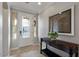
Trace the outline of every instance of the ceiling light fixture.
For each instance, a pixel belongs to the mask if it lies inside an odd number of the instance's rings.
[[[41,2],[38,2],[38,5],[41,5]]]

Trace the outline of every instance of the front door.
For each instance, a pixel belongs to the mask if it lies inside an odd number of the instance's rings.
[[[35,42],[33,41],[38,41],[36,39],[37,35],[35,34],[36,32],[36,17],[34,15],[21,12],[13,11],[11,11],[11,24],[12,22],[11,27],[11,37],[10,44],[10,48],[13,49],[26,46],[29,45],[31,45]]]
[[[17,17],[18,21],[17,19],[18,29],[18,47],[21,47],[33,44],[34,35],[34,31],[33,20],[33,15],[21,12],[19,12]]]

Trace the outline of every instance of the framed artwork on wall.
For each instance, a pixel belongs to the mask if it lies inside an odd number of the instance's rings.
[[[71,8],[68,9],[54,15],[49,17],[49,32],[57,32],[61,35],[74,35],[74,10]]]

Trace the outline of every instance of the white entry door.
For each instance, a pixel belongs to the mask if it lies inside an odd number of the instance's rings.
[[[21,47],[33,44],[34,34],[34,28],[33,19],[33,15],[21,12],[18,12],[17,18],[18,20],[17,19],[18,31],[18,47]]]

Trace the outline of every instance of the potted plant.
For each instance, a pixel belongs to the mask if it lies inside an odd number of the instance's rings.
[[[56,32],[48,32],[48,37],[52,39],[56,39],[58,37],[58,33]]]

